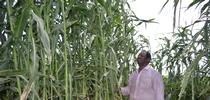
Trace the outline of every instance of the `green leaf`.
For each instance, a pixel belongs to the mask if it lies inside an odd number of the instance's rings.
[[[166,5],[169,1],[170,0],[167,0],[162,7],[160,11],[161,12]]]
[[[1,70],[0,72],[0,76],[5,76],[3,77],[12,76],[16,76],[25,74],[25,71],[23,70]]]
[[[101,6],[102,5],[104,7],[105,7],[105,3],[104,0],[97,0]]]
[[[17,36],[22,34],[24,30],[26,25],[27,25],[27,23],[29,16],[29,9],[30,8],[26,7],[24,8],[23,9],[20,15],[20,16],[17,17],[16,26],[15,24],[16,28],[15,26],[16,38],[20,37],[19,36]]]
[[[33,18],[37,23],[38,33],[39,31],[39,36],[44,47],[44,49],[48,58],[49,62],[48,63],[52,62],[51,61],[51,53],[50,42],[48,33],[45,31],[44,27],[44,23],[42,19],[43,18],[38,17],[33,11],[31,11]]]
[[[207,93],[210,89],[210,82],[209,80],[205,87],[201,92],[199,95],[199,97]]]
[[[208,6],[209,8],[210,2],[210,1],[208,2],[204,5],[203,6],[200,11],[202,15],[202,13],[207,9]]]
[[[198,63],[201,59],[206,53],[206,51],[201,52],[195,59],[194,59],[192,63],[188,68],[184,74],[184,75],[181,85],[181,90],[179,94],[179,100],[181,100],[181,98],[184,93],[190,78],[195,69],[195,68],[198,64]]]
[[[202,2],[206,0],[193,0],[193,3],[192,1],[188,7],[188,9],[198,3],[200,4]]]

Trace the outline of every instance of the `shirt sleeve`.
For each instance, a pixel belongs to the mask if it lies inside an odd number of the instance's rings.
[[[154,75],[153,87],[155,94],[155,96],[156,100],[164,100],[164,86],[162,77],[157,71],[156,75]]]

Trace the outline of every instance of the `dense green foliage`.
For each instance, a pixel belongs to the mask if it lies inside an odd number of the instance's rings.
[[[188,6],[187,10],[195,6],[200,7],[200,18],[196,20],[193,24],[178,28],[178,29],[175,28],[177,20],[176,16],[179,10],[183,9],[177,6],[181,4],[182,0],[174,0],[174,21],[173,25],[175,29],[173,33],[173,41],[166,37],[161,39],[165,42],[161,45],[161,49],[155,53],[155,65],[160,72],[166,67],[168,75],[165,79],[165,92],[167,100],[205,100],[210,97],[210,22],[209,18],[210,14],[209,15],[210,7],[210,1],[200,0],[194,0]],[[195,24],[203,25],[201,29],[194,29]],[[167,0],[166,4],[170,1]]]
[[[133,63],[128,62],[132,60],[140,47],[145,46],[134,41],[134,35],[137,36],[134,29],[136,25],[140,25],[143,21],[137,18],[129,8],[129,6],[126,1],[120,0],[94,0],[90,1],[86,0],[0,0],[1,10],[0,49],[0,66],[1,86],[0,95],[1,99],[19,99],[24,100],[28,98],[30,100],[45,99],[45,100],[49,99],[53,100],[57,99],[76,100],[93,99],[97,100],[101,99],[108,100],[121,99],[120,94],[113,90],[127,80],[129,70],[132,70]],[[143,37],[139,37],[140,41],[145,41]]]
[[[153,20],[143,20],[138,18],[130,9],[129,5],[126,0],[0,0],[0,78],[0,99],[7,100],[14,100],[18,99],[25,100],[45,100],[49,99],[53,100],[57,99],[76,100],[120,100],[124,99],[115,89],[126,84],[129,73],[135,68],[135,56],[139,50],[148,48],[148,42],[143,36],[136,33],[135,27],[145,22],[150,22]],[[204,4],[201,10],[201,18],[191,25],[174,30],[173,36],[175,40],[171,41],[166,38],[162,38],[163,41],[162,48],[155,53],[153,65],[162,73],[163,67],[167,67],[168,76],[164,76],[165,84],[165,95],[166,99],[171,100],[183,99],[202,100],[210,95],[210,52],[210,32],[209,13],[210,1],[206,2],[202,0],[194,0],[189,6],[189,8],[196,5]],[[193,25],[201,22],[205,23],[202,29],[196,33],[192,31]],[[176,16],[176,11],[179,0],[174,0],[174,15]],[[176,17],[174,17],[174,27],[176,24]],[[138,37],[137,41],[134,37]]]

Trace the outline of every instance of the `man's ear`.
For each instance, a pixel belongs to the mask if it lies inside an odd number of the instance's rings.
[[[149,64],[150,60],[148,57],[146,60]]]

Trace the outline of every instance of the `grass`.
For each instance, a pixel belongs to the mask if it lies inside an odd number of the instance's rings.
[[[0,99],[7,100],[15,99],[28,100],[66,99],[67,100],[120,100],[127,99],[119,93],[115,92],[116,88],[126,85],[129,73],[134,70],[136,65],[134,61],[136,53],[142,49],[149,48],[148,40],[141,35],[137,34],[135,27],[144,23],[151,22],[154,20],[143,20],[137,17],[131,10],[126,0],[59,0],[55,1],[49,0],[42,1],[22,0],[0,0],[1,7],[0,31],[1,31],[0,38]],[[209,94],[209,55],[209,48],[210,43],[209,38],[209,16],[208,12],[209,6],[206,4],[201,11],[201,15],[205,18],[205,24],[199,32],[193,33],[191,28],[198,22],[188,26],[177,29],[177,33],[175,28],[173,33],[176,38],[175,42],[171,42],[168,38],[161,39],[165,41],[162,45],[163,48],[157,51],[154,56],[153,65],[161,72],[166,65],[168,70],[168,75],[165,79],[165,85],[166,99],[173,100],[191,98],[192,100],[199,99],[205,99]],[[195,0],[188,6],[191,7],[204,1]],[[177,7],[175,7],[174,14],[175,16]],[[177,0],[175,6],[181,1]],[[174,21],[178,18],[173,17]],[[167,1],[164,6],[169,2]],[[139,37],[136,39],[133,37]]]

